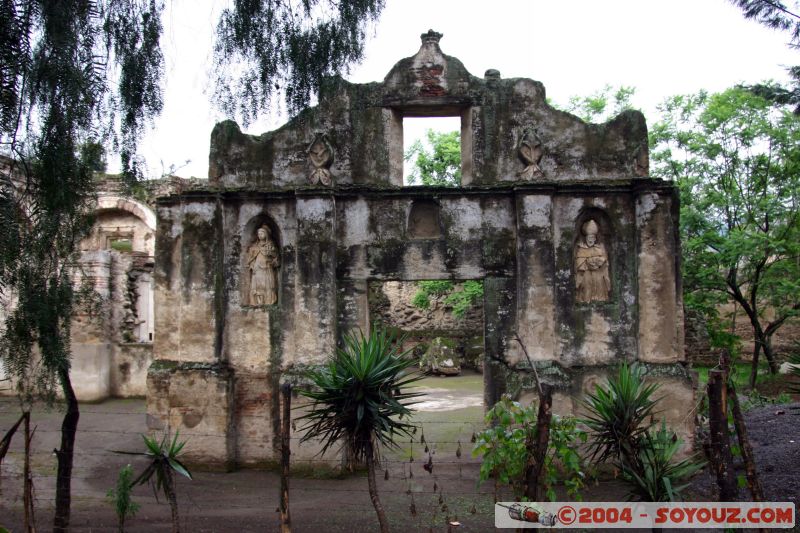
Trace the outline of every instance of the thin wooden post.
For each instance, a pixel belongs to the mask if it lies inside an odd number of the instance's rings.
[[[35,533],[35,524],[33,498],[33,486],[30,463],[32,434],[30,428],[30,411],[24,412],[24,445],[25,450],[24,465],[24,480],[23,495],[24,517],[24,531],[27,533]]]
[[[539,397],[539,408],[538,412],[535,439],[531,438],[526,443],[528,458],[525,474],[526,484],[525,494],[529,501],[538,501],[538,493],[539,479],[549,444],[549,432],[552,415],[552,386],[541,382],[541,393]]]
[[[730,447],[730,438],[728,430],[726,372],[719,370],[710,370],[707,388],[709,401],[709,418],[711,449],[711,457],[712,465],[715,471],[720,492],[719,497],[721,501],[734,501],[738,494]]]
[[[291,533],[291,524],[289,506],[289,490],[291,426],[290,414],[291,404],[291,383],[284,383],[281,387],[282,407],[281,430],[281,492],[280,501],[281,533]]]

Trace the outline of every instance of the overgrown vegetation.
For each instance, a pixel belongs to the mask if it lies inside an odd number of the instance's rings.
[[[510,486],[517,500],[523,500],[525,489],[525,471],[529,461],[530,451],[526,444],[534,440],[537,422],[537,406],[533,404],[525,406],[505,396],[487,412],[485,419],[488,428],[477,435],[473,456],[482,456],[479,478],[480,482],[492,480],[496,483]],[[551,501],[556,501],[555,487],[562,481],[569,497],[578,501],[582,500],[581,492],[585,487],[587,469],[579,452],[579,446],[587,441],[587,433],[577,427],[578,420],[574,417],[553,415],[550,426],[549,447],[543,466],[543,487],[547,498]]]
[[[450,308],[454,318],[462,319],[471,308],[483,300],[484,288],[482,280],[468,280],[458,285],[451,281],[445,280],[417,281],[418,290],[412,299],[411,304],[421,309],[429,309],[431,304],[430,298],[444,296],[444,304]]]

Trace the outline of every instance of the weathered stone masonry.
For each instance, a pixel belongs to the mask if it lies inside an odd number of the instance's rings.
[[[279,383],[328,358],[345,330],[368,327],[368,282],[377,280],[482,279],[485,283],[485,397],[490,406],[505,392],[524,397],[533,389],[530,365],[514,339],[518,333],[543,377],[558,386],[555,411],[576,411],[579,397],[620,361],[640,360],[662,385],[663,413],[684,439],[690,439],[691,421],[686,420],[694,394],[684,366],[681,293],[679,280],[678,199],[673,184],[647,177],[647,128],[642,114],[630,110],[604,125],[587,124],[546,104],[544,86],[530,79],[503,79],[491,69],[482,80],[469,74],[460,61],[441,52],[437,33],[426,33],[419,53],[397,63],[382,83],[354,85],[337,78],[328,81],[317,107],[304,111],[280,129],[260,136],[244,135],[233,121],[218,123],[211,135],[209,182],[204,186],[159,200],[155,273],[155,360],[148,375],[148,419],[151,429],[171,428],[190,438],[192,460],[225,467],[265,462],[275,457]],[[461,116],[462,182],[461,188],[402,187],[402,118],[409,116]],[[278,250],[278,301],[275,305],[251,306],[242,282],[249,277],[245,255],[264,224]],[[598,257],[600,284],[590,302],[576,299],[576,264],[586,265],[586,256]],[[590,248],[595,241],[602,244],[575,258],[577,247]],[[586,240],[583,227],[595,236]]]

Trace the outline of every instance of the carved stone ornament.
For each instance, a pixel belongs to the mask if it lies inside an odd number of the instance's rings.
[[[528,180],[543,176],[543,172],[539,165],[543,155],[544,151],[541,141],[538,137],[535,132],[526,129],[520,140],[518,150],[518,154],[523,163],[526,165],[524,169],[518,173],[518,177]]]
[[[247,304],[255,306],[271,305],[277,303],[277,295],[278,281],[277,272],[280,262],[278,250],[270,235],[270,228],[264,224],[256,231],[256,239],[249,247],[247,253],[247,273],[250,277],[249,292],[247,296]]]
[[[332,183],[332,174],[329,170],[334,160],[333,148],[328,139],[326,134],[322,133],[317,133],[314,140],[308,148],[307,153],[312,166],[312,171],[309,177],[309,183],[314,184],[320,183],[329,187]]]
[[[598,225],[594,220],[590,219],[581,226],[582,239],[578,242],[575,252],[576,300],[580,302],[608,301],[610,292],[609,263],[605,246],[597,240],[599,229]]]

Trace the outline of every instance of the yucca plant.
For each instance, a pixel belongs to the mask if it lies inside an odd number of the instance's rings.
[[[656,400],[652,397],[659,385],[644,383],[642,371],[636,364],[629,366],[624,362],[619,368],[617,375],[609,378],[607,388],[596,384],[594,393],[589,393],[583,403],[589,415],[581,421],[591,430],[590,447],[592,459],[601,462],[610,459],[618,460],[625,454],[635,454],[648,429],[652,424],[650,420],[655,413]]]
[[[402,436],[410,437],[414,426],[406,421],[412,413],[410,406],[417,394],[403,389],[422,378],[419,374],[406,372],[413,364],[406,352],[400,352],[401,343],[392,332],[375,328],[367,336],[361,332],[345,335],[342,348],[338,349],[330,361],[320,368],[311,370],[305,375],[314,385],[299,392],[313,401],[310,413],[298,418],[306,422],[301,428],[305,433],[301,440],[320,439],[323,444],[322,455],[335,444],[343,445],[353,459],[365,462],[367,466],[369,492],[383,533],[388,532],[388,523],[377,492],[375,472],[379,444],[390,448],[397,447],[397,439]]]
[[[680,500],[680,493],[688,484],[677,485],[676,482],[687,478],[704,467],[705,463],[695,456],[679,461],[672,461],[682,443],[675,433],[667,429],[666,424],[663,419],[660,428],[656,431],[649,430],[645,432],[641,441],[639,452],[635,457],[636,463],[631,463],[627,457],[623,456],[621,462],[622,472],[625,479],[633,486],[629,494],[629,499],[637,498],[643,501],[659,502],[676,501]]]
[[[131,486],[143,484],[151,482],[156,498],[159,492],[163,492],[170,505],[172,520],[172,533],[180,533],[177,499],[173,472],[177,472],[191,480],[192,476],[187,468],[178,458],[187,441],[178,442],[179,434],[177,430],[172,441],[166,433],[160,441],[156,437],[142,436],[147,450],[143,452],[117,452],[132,455],[146,456],[150,461],[147,467],[136,479],[131,482]]]

